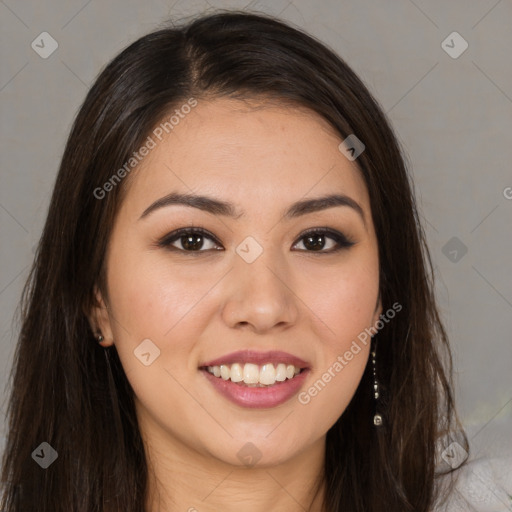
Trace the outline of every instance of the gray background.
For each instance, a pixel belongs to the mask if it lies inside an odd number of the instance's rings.
[[[13,320],[16,306],[33,257],[33,248],[40,235],[59,162],[70,126],[79,106],[99,70],[126,45],[171,18],[176,19],[219,8],[243,8],[275,14],[312,33],[337,51],[358,73],[382,105],[397,132],[412,167],[419,202],[437,275],[437,290],[441,311],[453,345],[456,372],[458,408],[472,442],[475,455],[512,454],[512,443],[507,437],[512,425],[512,235],[512,86],[511,50],[512,46],[512,0],[463,1],[421,0],[372,1],[308,0],[245,1],[163,0],[64,1],[0,0],[1,32],[0,104],[1,108],[0,281],[0,387],[5,389],[19,326]],[[58,42],[58,48],[47,60],[40,57],[30,45],[45,30]],[[470,46],[456,59],[443,50],[442,42],[456,30]],[[6,391],[1,391],[2,419],[5,415]],[[446,43],[456,51],[462,46],[449,38]],[[0,440],[6,432],[0,420]]]

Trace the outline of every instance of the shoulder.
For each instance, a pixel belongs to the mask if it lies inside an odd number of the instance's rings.
[[[454,479],[454,487],[444,504],[434,509],[433,512],[512,512],[512,457],[506,458],[486,458],[474,460],[468,462],[452,474]],[[440,485],[448,485],[452,476],[442,477],[446,480]]]

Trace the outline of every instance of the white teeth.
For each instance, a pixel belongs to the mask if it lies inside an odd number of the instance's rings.
[[[220,368],[220,373],[223,380],[228,380],[230,377],[230,369],[229,367],[225,365],[221,365]]]
[[[232,382],[241,382],[243,379],[243,374],[241,365],[237,363],[236,363],[231,366],[230,373],[230,378]]]
[[[208,366],[207,371],[216,377],[220,377],[224,380],[230,380],[235,383],[242,382],[252,387],[261,387],[274,385],[277,382],[282,382],[287,379],[291,379],[300,373],[301,369],[293,365],[287,365],[281,362],[275,367],[272,363],[268,363],[261,366],[251,363],[235,363],[231,365]]]
[[[244,383],[249,384],[257,384],[259,381],[259,366],[251,363],[246,363],[244,366],[243,375],[243,379]]]
[[[260,372],[259,379],[260,384],[270,385],[274,384],[276,381],[276,371],[273,365],[274,364],[264,364]]]
[[[276,374],[276,378],[275,376],[276,381],[282,382],[282,381],[286,380],[287,377],[286,372],[286,365],[281,363],[277,365]]]

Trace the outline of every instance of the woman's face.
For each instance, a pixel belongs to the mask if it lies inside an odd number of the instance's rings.
[[[361,333],[375,323],[380,313],[378,249],[367,191],[359,170],[338,148],[341,140],[318,115],[304,110],[221,99],[199,102],[162,140],[150,133],[155,145],[129,178],[130,182],[113,229],[107,254],[108,309],[98,309],[96,319],[107,343],[114,342],[129,381],[135,392],[138,418],[143,434],[233,465],[253,464],[272,465],[289,460],[322,441],[327,431],[345,410],[356,390],[368,359],[369,343],[361,343]],[[323,202],[318,199],[336,195],[340,197]],[[322,228],[320,233],[307,235],[310,230]],[[187,195],[188,205],[177,200]],[[175,236],[176,229],[187,231]]]

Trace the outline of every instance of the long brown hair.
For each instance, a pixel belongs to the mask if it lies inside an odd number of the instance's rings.
[[[93,289],[97,283],[106,297],[104,269],[105,249],[128,179],[122,181],[100,200],[96,193],[141,145],[165,113],[191,98],[215,97],[263,98],[307,107],[329,122],[342,139],[353,133],[366,145],[357,162],[367,187],[379,246],[380,292],[384,312],[397,301],[403,308],[375,337],[379,345],[377,367],[381,391],[380,406],[384,422],[380,429],[373,426],[372,374],[368,366],[350,405],[327,434],[325,473],[327,512],[430,511],[436,499],[436,448],[443,433],[460,430],[465,449],[468,444],[454,410],[451,383],[452,363],[447,337],[436,307],[432,264],[414,197],[414,190],[397,139],[376,100],[345,62],[314,38],[271,17],[231,11],[199,18],[181,27],[165,28],[144,36],[122,51],[98,76],[76,117],[60,166],[44,229],[20,304],[21,328],[12,375],[8,434],[2,469],[3,495],[0,505],[3,511],[143,512],[149,471],[135,413],[133,391],[125,375],[114,346],[106,349],[97,345],[86,316],[94,303]],[[44,441],[58,452],[58,460],[43,470],[30,455]]]

